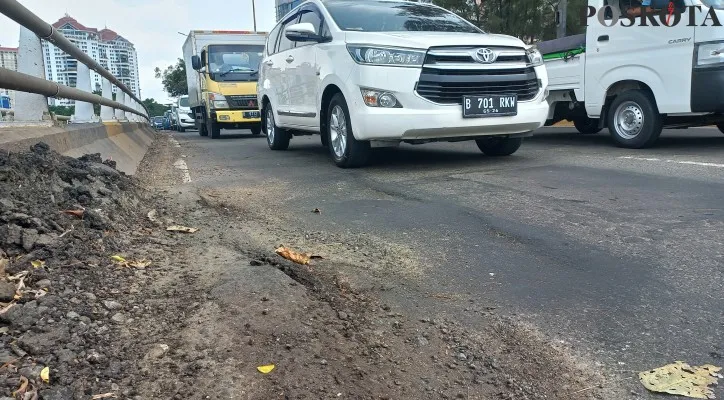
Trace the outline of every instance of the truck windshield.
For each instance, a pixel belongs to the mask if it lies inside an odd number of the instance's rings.
[[[717,9],[723,9],[724,11],[724,0],[702,0],[703,3],[708,6]]]
[[[208,71],[212,80],[220,82],[239,81],[257,81],[259,68],[263,55],[264,45],[211,45],[208,51]]]
[[[179,99],[179,107],[188,108],[189,106],[189,101],[187,97],[185,97]]]
[[[447,32],[482,33],[482,31],[458,16],[441,8],[423,4],[380,1],[380,0],[364,2],[345,0],[325,2],[327,9],[339,27],[344,30],[351,31],[376,32],[420,31],[433,32]]]

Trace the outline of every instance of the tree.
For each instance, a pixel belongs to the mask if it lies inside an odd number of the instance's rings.
[[[67,116],[69,117],[73,115],[75,111],[75,107],[73,106],[49,106],[49,112],[50,112],[56,115]]]
[[[177,65],[168,66],[164,71],[157,67],[155,69],[155,76],[157,79],[161,79],[164,88],[170,97],[177,97],[188,94],[186,67],[185,63],[183,59],[178,59]]]
[[[162,104],[157,103],[154,98],[149,98],[142,101],[142,102],[148,110],[150,117],[157,116],[161,116],[167,111],[171,108]]]

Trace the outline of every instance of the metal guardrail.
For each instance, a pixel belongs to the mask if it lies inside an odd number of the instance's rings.
[[[48,41],[105,78],[133,99],[145,110],[144,114],[127,106],[91,93],[25,74],[5,69],[0,67],[0,87],[44,95],[51,97],[61,97],[95,104],[99,104],[133,113],[150,120],[148,114],[148,110],[139,98],[117,78],[76,46],[52,26],[44,21],[25,7],[15,0],[0,0],[0,12],[24,27],[32,31],[40,38]]]

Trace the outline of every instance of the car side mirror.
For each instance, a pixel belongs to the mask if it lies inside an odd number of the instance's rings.
[[[317,33],[315,28],[311,23],[305,22],[307,23],[301,23],[288,26],[285,30],[285,34],[286,38],[292,41],[299,42],[319,42],[324,39]]]
[[[193,69],[198,71],[199,70],[202,68],[202,65],[200,57],[197,55],[193,55],[191,59]]]

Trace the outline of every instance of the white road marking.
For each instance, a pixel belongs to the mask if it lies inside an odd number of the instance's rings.
[[[174,163],[174,167],[182,171],[183,175],[183,183],[188,183],[193,182],[189,173],[189,169],[187,164],[184,160],[180,159]]]
[[[642,161],[650,161],[672,163],[684,165],[691,165],[709,167],[720,168],[724,168],[724,164],[706,162],[686,161],[682,161],[669,159],[651,158],[638,157],[628,156],[621,156],[620,159],[626,159]]]

